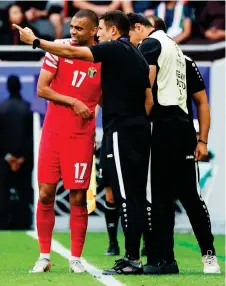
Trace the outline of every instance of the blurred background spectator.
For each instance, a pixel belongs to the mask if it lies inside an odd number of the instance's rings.
[[[29,229],[31,226],[31,213],[30,204],[32,204],[33,198],[33,193],[31,185],[33,162],[33,119],[29,102],[24,101],[20,93],[21,88],[21,84],[17,76],[12,75],[8,77],[7,86],[9,93],[9,98],[0,104],[0,188],[0,229]]]
[[[191,36],[192,30],[192,9],[181,1],[161,1],[161,2],[154,11],[155,15],[163,19],[165,22],[167,30],[167,34],[172,38],[178,43],[181,43],[187,40]]]
[[[123,12],[128,13],[132,12],[133,13],[142,13],[145,15],[143,16],[153,15],[154,11],[154,10],[156,7],[161,2],[159,1],[132,1],[128,0],[130,1],[121,1],[122,8]]]
[[[199,29],[202,36],[209,40],[214,41],[216,41],[225,40],[226,36],[225,25],[225,1],[210,1],[205,4],[205,5],[199,15],[197,21],[199,25]]]
[[[89,9],[93,11],[99,16],[107,12],[113,11],[119,9],[121,5],[121,1],[116,0],[110,1],[85,1],[87,0],[82,1],[74,0],[73,2],[73,6],[78,9]]]
[[[20,41],[20,39],[18,31],[13,27],[12,28],[12,23],[15,23],[23,27],[27,27],[32,28],[32,27],[28,22],[25,17],[25,15],[22,10],[20,6],[14,4],[10,4],[12,5],[8,6],[4,17],[3,16],[3,21],[2,25],[0,29],[0,44],[3,45],[23,45],[24,43]],[[39,36],[39,32],[35,29],[34,30],[36,34],[37,32],[37,36]]]
[[[32,24],[32,26],[39,30],[41,34],[45,33],[45,36],[49,36],[52,39],[59,39],[63,37],[63,15],[61,14],[62,10],[62,5],[63,1],[16,1],[17,4],[20,5],[24,12],[27,20]]]

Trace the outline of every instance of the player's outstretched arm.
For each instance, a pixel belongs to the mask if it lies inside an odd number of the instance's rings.
[[[48,41],[41,39],[40,38],[40,43],[39,48],[40,48],[57,56],[67,58],[75,58],[84,60],[92,62],[94,62],[93,54],[92,53],[88,47],[75,47],[66,45],[59,43]],[[16,28],[17,28],[20,34],[20,40],[29,45],[33,45],[34,40],[37,38],[32,31],[32,30],[26,27],[24,29],[19,26],[15,24],[12,25]]]
[[[91,50],[87,47],[75,47],[59,43],[53,42],[48,41],[40,39],[40,44],[39,48],[43,49],[43,50],[60,57],[66,58],[70,58],[74,59],[75,58],[87,61],[94,62],[93,54],[92,54]]]

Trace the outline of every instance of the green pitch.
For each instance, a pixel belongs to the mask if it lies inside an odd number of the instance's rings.
[[[76,274],[68,272],[68,261],[61,256],[53,252],[52,257],[53,268],[51,272],[39,274],[29,274],[28,271],[33,265],[38,256],[38,250],[37,241],[26,235],[26,232],[0,232],[0,285],[3,286],[37,285],[44,286],[50,285],[55,286],[66,286],[70,285],[77,286],[99,286],[103,285],[89,274]],[[215,286],[225,285],[224,279],[225,271],[225,245],[224,236],[215,236],[215,244],[218,255],[218,259],[221,266],[222,274],[214,275],[204,275],[202,272],[202,264],[198,246],[193,235],[187,234],[177,234],[175,238],[175,250],[177,259],[180,269],[180,275],[174,276],[159,276],[155,277],[145,276],[117,276],[116,278],[126,285],[131,286],[185,286],[202,286],[206,285]],[[108,257],[103,255],[106,250],[108,242],[106,233],[88,233],[83,256],[88,262],[98,268],[104,269],[112,266],[116,258]],[[55,233],[54,238],[69,249],[69,233]],[[119,236],[121,251],[123,255],[123,237],[120,232]],[[145,264],[145,258],[142,258],[142,259]]]

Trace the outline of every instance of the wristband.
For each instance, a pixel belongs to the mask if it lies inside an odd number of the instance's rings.
[[[40,46],[40,39],[36,38],[33,42],[33,49],[35,49]]]
[[[207,145],[208,143],[209,142],[199,139],[198,138],[198,142],[200,142]]]

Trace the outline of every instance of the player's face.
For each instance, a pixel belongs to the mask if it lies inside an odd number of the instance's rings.
[[[73,17],[71,21],[70,28],[70,33],[73,45],[85,46],[90,44],[88,43],[92,40],[93,40],[95,33],[96,35],[97,27],[95,27],[90,19],[86,17],[79,18]]]
[[[130,37],[130,41],[133,45],[137,46],[138,44],[142,39],[141,39],[139,31],[138,32],[137,28],[133,29],[130,29],[129,35]]]
[[[112,28],[107,28],[103,19],[102,18],[99,22],[99,26],[97,34],[98,37],[100,42],[104,42],[108,41],[112,39]]]

